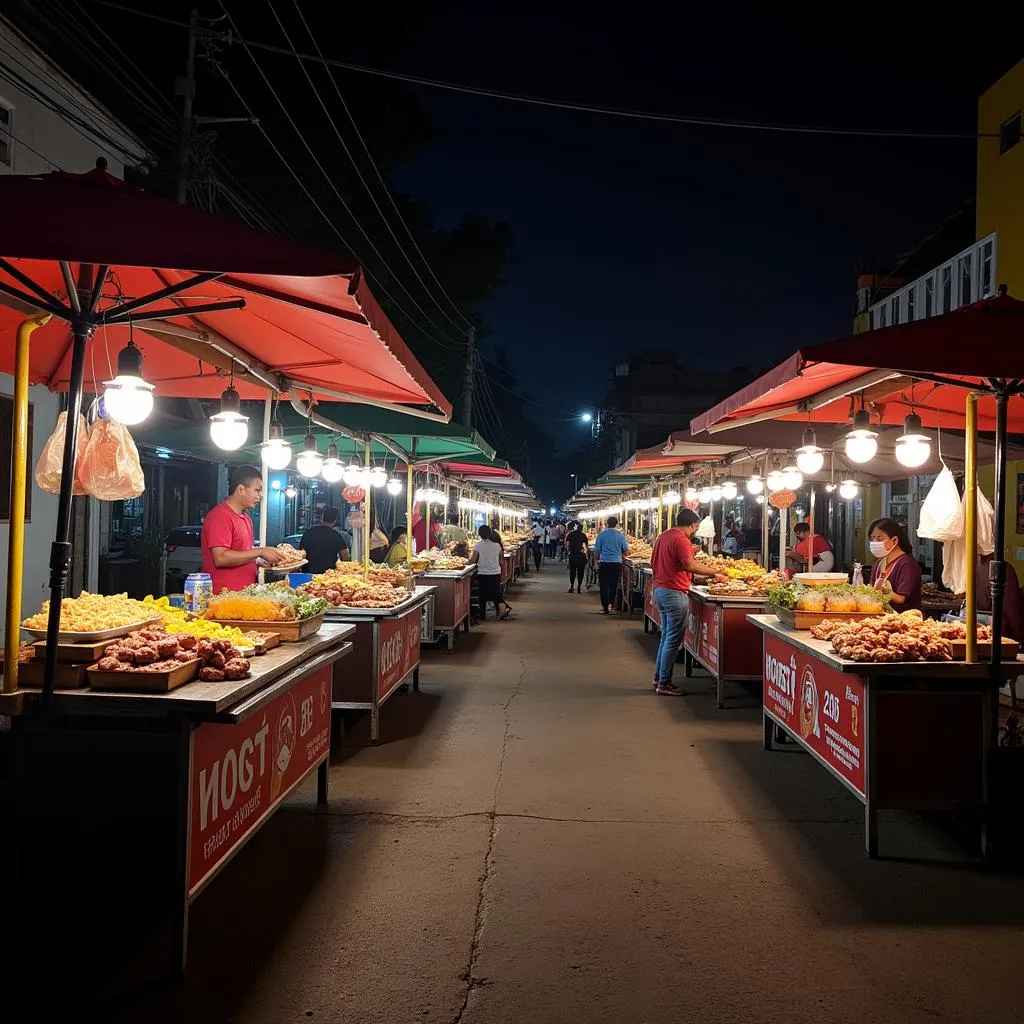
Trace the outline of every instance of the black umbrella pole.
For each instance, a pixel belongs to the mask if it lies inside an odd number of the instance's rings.
[[[74,328],[70,381],[59,496],[56,535],[51,548],[50,563],[50,601],[48,613],[42,696],[44,704],[48,704],[51,698],[56,667],[61,605],[67,588],[72,555],[71,534],[71,517],[79,419],[81,412],[85,354],[88,339],[93,330],[89,324],[75,323]]]
[[[1002,623],[1006,574],[1004,557],[1005,553],[1005,495],[1007,419],[1008,392],[1002,388],[996,395],[996,417],[994,487],[995,522],[994,527],[994,554],[989,566],[989,579],[992,609],[992,647],[990,662],[993,681],[1000,682]],[[977,552],[968,552],[968,557],[977,558]]]

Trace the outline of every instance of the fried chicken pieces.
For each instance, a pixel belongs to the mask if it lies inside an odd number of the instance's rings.
[[[136,671],[163,672],[176,668],[182,663],[197,661],[201,662],[200,679],[206,681],[238,680],[247,677],[251,664],[229,640],[199,639],[192,634],[168,634],[160,627],[152,627],[131,633],[107,646],[96,667],[101,671],[116,672]]]
[[[912,661],[952,661],[952,640],[963,639],[966,633],[964,624],[922,619],[919,615],[909,613],[891,614],[850,622],[839,620],[826,620],[811,629],[811,634],[819,639],[831,639],[833,651],[841,657],[852,661],[882,663]],[[978,639],[983,641],[992,637],[989,627],[978,627]]]

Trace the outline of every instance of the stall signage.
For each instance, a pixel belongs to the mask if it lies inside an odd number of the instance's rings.
[[[719,619],[717,606],[709,602],[699,602],[699,634],[697,644],[697,658],[711,673],[717,673],[719,666]]]
[[[457,627],[468,614],[469,608],[471,588],[470,577],[466,577],[455,581],[454,600],[454,616],[453,625]]]
[[[861,796],[865,796],[865,752],[864,725],[866,716],[865,687],[861,677],[840,672],[767,633],[764,638],[763,703],[766,713],[789,731],[797,742],[814,752]]]
[[[419,606],[401,616],[380,619],[378,630],[377,673],[377,700],[381,701],[409,674],[419,661],[420,651],[421,621],[422,608]]]
[[[330,740],[332,667],[327,666],[311,674],[241,722],[234,724],[202,724],[194,732],[191,778],[191,815],[188,886],[190,895],[256,830],[259,825],[329,752]]]

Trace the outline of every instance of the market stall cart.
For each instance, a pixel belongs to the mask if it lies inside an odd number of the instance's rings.
[[[252,660],[250,676],[239,681],[193,682],[167,692],[105,692],[92,689],[55,690],[44,712],[42,692],[25,694],[26,713],[12,718],[13,749],[22,796],[15,804],[16,865],[27,907],[35,892],[106,890],[124,904],[155,897],[162,910],[173,909],[171,964],[174,975],[184,972],[187,958],[189,906],[271,816],[276,808],[314,771],[318,772],[317,803],[326,804],[331,730],[330,686],[335,673],[342,675],[356,627],[325,623],[318,632],[304,641],[283,644]],[[55,857],[64,867],[81,869],[55,875],[47,870]],[[134,887],[139,874],[146,884]]]
[[[328,609],[327,616],[329,623],[349,623],[355,627],[353,655],[333,674],[332,705],[336,710],[370,710],[370,741],[374,744],[378,742],[380,708],[399,687],[411,679],[414,691],[419,689],[420,646],[423,630],[423,610],[434,600],[435,586],[418,585],[408,599],[392,607],[341,607]]]
[[[434,587],[433,623],[429,643],[443,635],[447,636],[447,650],[453,653],[455,637],[461,625],[467,633],[470,629],[472,577],[476,572],[476,565],[469,565],[460,570],[429,570],[422,575],[425,585]]]
[[[623,561],[623,568],[620,583],[622,608],[631,614],[637,610],[643,609],[645,604],[644,579],[644,569],[650,570],[649,562],[626,557]]]
[[[691,678],[694,662],[705,668],[715,681],[718,709],[725,708],[725,681],[757,681],[761,679],[760,638],[757,628],[748,621],[748,615],[764,609],[764,598],[710,595],[704,587],[692,586],[689,592],[689,609],[683,639],[685,676]]]
[[[975,812],[979,817],[982,854],[988,854],[989,771],[995,738],[996,692],[988,664],[952,661],[868,662],[848,660],[834,653],[828,641],[815,639],[809,632],[789,630],[772,614],[750,614],[749,624],[764,635],[757,651],[762,661],[764,745],[770,751],[778,727],[855,795],[865,808],[865,846],[869,857],[878,857],[878,810],[917,809]],[[1021,669],[1015,660],[1000,665],[1003,678],[1015,676]]]
[[[641,570],[641,583],[643,591],[644,633],[660,630],[661,625],[660,612],[653,598],[653,571],[650,566],[643,566]]]

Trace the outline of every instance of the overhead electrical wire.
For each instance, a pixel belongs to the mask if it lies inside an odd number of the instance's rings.
[[[447,292],[424,254],[390,190],[341,91],[331,67],[325,64],[325,71],[334,88],[337,98],[351,125],[355,135],[361,145],[368,164],[373,170],[383,194],[385,195],[417,254],[441,293],[468,329],[474,326]],[[323,60],[322,50],[300,7],[299,0],[292,0],[295,10],[307,32],[319,58]],[[372,196],[372,192],[360,172],[360,179]],[[378,206],[378,210],[387,225],[388,223]],[[303,62],[296,52],[300,65]]]
[[[931,140],[975,140],[982,137],[997,137],[999,133],[957,132],[942,132],[923,130],[856,128],[743,120],[639,110],[560,100],[456,83],[372,67],[306,53],[297,53],[300,60],[323,64],[357,73],[390,79],[431,88],[534,106],[607,116],[615,118],[728,129],[810,135],[823,135]],[[98,5],[178,27],[189,28],[187,22],[165,16],[137,10],[111,0],[91,0]],[[281,47],[245,39],[232,32],[201,30],[219,36],[224,43],[237,43],[267,52],[291,57],[297,55]]]
[[[363,266],[366,273],[376,286],[411,323],[417,327],[424,336],[443,348],[453,348],[450,343],[441,340],[422,327],[384,287],[382,283],[366,268],[365,262],[356,255],[356,249],[351,245],[312,194],[302,179],[270,137],[262,123],[254,116],[251,106],[220,64],[217,68],[249,116],[255,123],[279,160],[286,166],[306,196],[339,239]],[[352,216],[350,209],[338,191],[331,177],[312,149],[274,88],[253,55],[247,50],[251,60],[309,154],[348,213]],[[432,327],[447,337],[392,272],[363,228],[353,216],[353,221],[367,240],[386,270]],[[222,3],[228,20],[234,29],[233,20]]]
[[[268,6],[289,47],[296,57],[297,62],[347,157],[396,246],[426,294],[428,294],[440,312],[457,331],[463,330],[460,324],[451,316],[426,283],[391,226],[390,222],[384,213],[363,173],[321,95],[308,70],[297,53],[287,29],[279,17],[272,0],[267,0]],[[337,94],[341,99],[340,89]],[[472,326],[467,319],[467,325]]]
[[[462,343],[451,337],[433,320],[387,263],[383,255],[356,216],[319,159],[261,66],[249,48],[245,46],[246,51],[254,66],[309,155],[325,178],[334,194],[370,247],[380,264],[413,305],[434,330],[458,346]],[[232,29],[237,31],[234,21],[227,9],[224,0],[221,0],[221,6]],[[446,348],[445,342],[438,342],[434,339],[439,344]],[[359,258],[359,262],[365,266],[365,262]],[[355,252],[349,244],[350,251]]]

